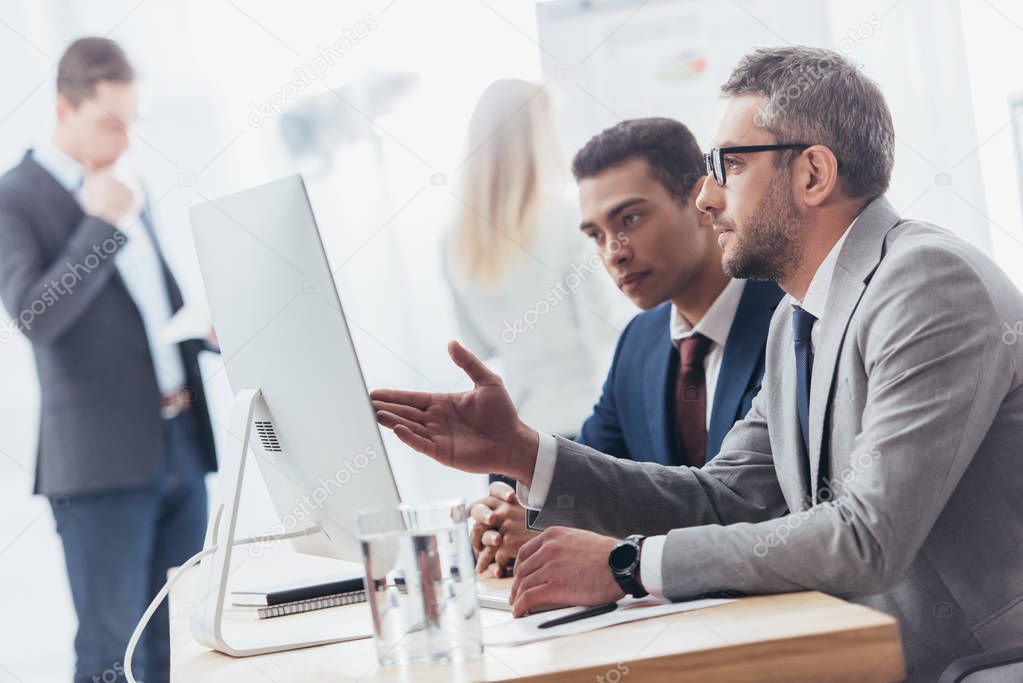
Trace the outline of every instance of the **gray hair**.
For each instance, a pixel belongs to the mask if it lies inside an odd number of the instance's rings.
[[[884,193],[888,188],[894,160],[894,130],[890,111],[877,84],[862,74],[854,64],[834,50],[803,46],[759,48],[741,60],[721,89],[724,95],[760,94],[766,99],[753,122],[773,134],[779,143],[821,144],[830,148],[840,162],[839,178],[850,197],[870,200]]]

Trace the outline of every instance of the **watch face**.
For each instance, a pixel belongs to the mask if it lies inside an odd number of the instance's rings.
[[[639,550],[636,545],[629,543],[622,543],[614,549],[609,558],[609,563],[613,572],[626,572],[633,568],[638,558]]]

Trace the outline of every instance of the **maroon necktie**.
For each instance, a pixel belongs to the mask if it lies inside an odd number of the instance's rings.
[[[706,427],[706,386],[704,361],[712,341],[700,334],[694,334],[679,341],[678,347],[680,359],[675,395],[681,464],[696,467],[702,467],[706,461],[707,432]]]

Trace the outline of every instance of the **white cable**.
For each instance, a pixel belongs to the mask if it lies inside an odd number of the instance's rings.
[[[151,602],[139,621],[128,643],[124,658],[124,672],[128,683],[138,683],[132,673],[132,661],[133,655],[141,636],[153,615],[178,579],[190,568],[196,564],[203,558],[213,553],[218,549],[220,545],[214,545],[197,553],[184,562],[165,583]],[[231,547],[256,543],[270,543],[310,535],[319,531],[316,527],[275,535],[250,537],[232,542]]]

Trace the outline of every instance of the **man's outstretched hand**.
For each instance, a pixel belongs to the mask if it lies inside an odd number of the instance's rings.
[[[538,433],[521,422],[501,379],[470,352],[453,340],[448,346],[449,355],[473,382],[474,388],[466,392],[447,394],[379,389],[369,395],[380,424],[391,429],[402,442],[444,464],[468,472],[505,474],[530,486],[538,445]]]

